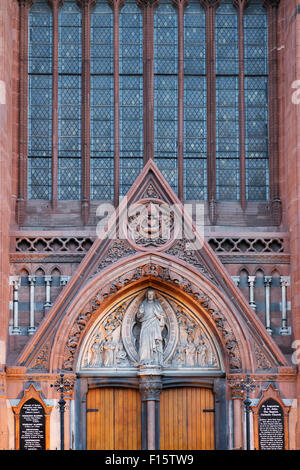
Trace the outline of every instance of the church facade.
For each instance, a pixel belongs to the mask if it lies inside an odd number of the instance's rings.
[[[0,449],[148,450],[300,449],[300,419],[298,353],[300,334],[299,177],[299,74],[300,8],[294,0],[1,0],[0,112],[1,134],[0,233],[1,318],[0,327]]]

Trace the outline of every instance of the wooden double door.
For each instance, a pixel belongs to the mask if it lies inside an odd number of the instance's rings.
[[[112,387],[114,388],[100,388],[90,389],[87,396],[87,450],[140,450],[142,441],[141,396],[137,389]],[[214,397],[211,388],[189,387],[164,389],[160,397],[160,449],[165,450],[213,450],[215,445],[214,434]]]

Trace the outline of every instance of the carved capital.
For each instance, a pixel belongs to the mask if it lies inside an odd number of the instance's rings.
[[[179,8],[181,5],[183,9],[188,5],[189,1],[190,0],[172,0],[172,3],[175,8]]]
[[[63,4],[63,0],[47,0],[48,3],[50,7],[54,9],[55,8],[60,8]]]
[[[279,4],[280,4],[280,0],[263,0],[263,6],[266,8],[278,8]]]
[[[159,4],[159,0],[137,0],[137,3],[140,8],[156,8]]]
[[[245,11],[244,10],[249,4],[250,0],[233,0],[233,4],[238,10],[241,9],[241,11]]]
[[[125,4],[125,0],[108,0],[109,4],[112,9],[113,10],[118,9],[116,10],[120,10],[123,6]]]
[[[141,393],[142,401],[159,401],[162,388],[162,384],[161,377],[160,375],[142,375],[144,376],[140,376],[140,381],[139,388]]]
[[[96,0],[77,0],[77,4],[80,8],[84,9],[87,8],[91,8],[95,6],[96,4]]]
[[[213,8],[218,8],[220,4],[220,0],[200,0],[200,3],[203,8],[208,9],[210,8],[215,9]]]
[[[24,9],[28,9],[34,4],[34,0],[18,0],[20,7]]]

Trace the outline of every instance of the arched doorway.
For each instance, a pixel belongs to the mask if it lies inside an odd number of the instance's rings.
[[[83,342],[78,361],[78,375],[81,381],[86,381],[86,448],[90,450],[127,450],[150,449],[175,450],[210,450],[215,448],[215,395],[213,390],[215,381],[224,376],[223,362],[218,342],[207,324],[177,298],[165,291],[151,287],[164,315],[164,323],[161,329],[162,357],[161,363],[153,361],[141,364],[140,359],[143,355],[141,340],[141,329],[138,313],[149,292],[149,286],[143,286],[109,309],[94,324]]]

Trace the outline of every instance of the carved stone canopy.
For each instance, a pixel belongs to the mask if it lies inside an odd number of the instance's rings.
[[[118,305],[111,309],[99,319],[81,348],[78,372],[98,372],[105,375],[117,372],[126,372],[137,373],[140,368],[155,367],[160,368],[163,374],[169,372],[173,373],[218,371],[222,369],[220,358],[216,345],[207,327],[187,308],[171,298],[166,294],[148,287],[137,292]]]

